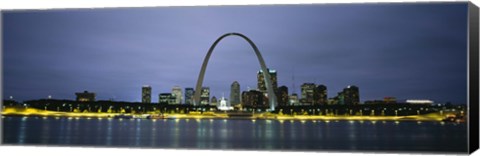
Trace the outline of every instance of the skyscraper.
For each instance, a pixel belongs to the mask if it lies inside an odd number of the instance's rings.
[[[324,85],[318,85],[315,90],[314,96],[315,104],[316,105],[324,105],[328,104],[327,95],[327,87]]]
[[[314,95],[316,87],[317,86],[313,83],[305,83],[301,85],[301,92],[302,92],[301,96],[300,103],[304,104],[308,104],[313,105],[315,100],[314,99]]]
[[[185,104],[193,104],[194,89],[192,88],[185,88]]]
[[[241,100],[240,102],[240,84],[236,81],[234,81],[231,85],[230,98],[231,102],[230,100],[230,105],[234,106],[235,105],[240,104]]]
[[[142,88],[142,103],[151,103],[151,95],[152,91],[151,93],[152,89],[151,86],[145,85]]]
[[[255,90],[249,90],[251,91],[246,91],[242,92],[242,100],[243,106],[248,107],[267,107],[268,102],[268,98],[266,98],[262,92]]]
[[[172,94],[176,97],[175,104],[181,104],[182,102],[182,96],[183,98],[182,94],[182,90],[181,87],[177,86],[174,86],[172,89]]]
[[[257,87],[261,92],[266,93],[266,86],[264,78],[263,71],[261,70],[260,69],[257,73]],[[270,75],[272,86],[275,93],[277,90],[277,74],[276,70],[273,70],[267,69]]]
[[[288,105],[289,101],[287,100],[289,99],[288,92],[288,87],[284,86],[280,86],[282,87],[279,87],[276,93],[277,101],[279,106],[284,106]]]
[[[209,101],[210,99],[210,91],[209,87],[202,87],[200,98],[200,104],[203,105],[207,105],[211,102]]]
[[[360,101],[359,94],[359,88],[355,86],[351,85],[353,86],[346,86],[348,87],[343,90],[344,99],[344,103],[346,104],[353,105],[358,105]]]

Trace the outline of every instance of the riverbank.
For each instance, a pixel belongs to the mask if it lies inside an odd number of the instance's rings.
[[[258,113],[248,117],[244,117],[240,119],[255,119],[278,120],[323,120],[327,121],[334,120],[342,120],[375,121],[441,121],[446,117],[438,113],[433,113],[421,115],[403,116],[337,116],[315,115],[282,115],[267,113]],[[116,116],[121,115],[121,113],[89,113],[61,112],[41,110],[37,109],[31,108],[24,109],[20,111],[12,108],[8,108],[2,111],[2,116],[30,116],[53,117],[61,117],[96,118],[112,118]],[[164,119],[239,119],[238,118],[230,118],[227,113],[221,113],[208,112],[201,114],[164,114]],[[137,118],[144,118],[147,114],[136,114],[131,116]]]

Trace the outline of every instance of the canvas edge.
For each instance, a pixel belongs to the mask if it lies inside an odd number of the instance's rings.
[[[468,111],[469,115],[468,128],[468,150],[470,154],[477,150],[479,147],[479,22],[479,11],[477,6],[471,2],[469,2],[468,7],[468,55],[468,81]]]

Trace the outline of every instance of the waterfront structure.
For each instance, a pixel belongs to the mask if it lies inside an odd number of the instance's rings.
[[[183,95],[182,97],[182,91],[181,87],[177,86],[174,86],[172,89],[172,94],[176,97],[175,104],[181,104],[183,100],[182,99]]]
[[[412,104],[419,104],[432,105],[434,102],[432,100],[422,99],[409,99],[405,101],[407,102],[405,103]]]
[[[350,105],[358,105],[360,103],[359,92],[359,88],[356,86],[352,85],[350,86],[346,86],[348,87],[343,90],[344,99],[344,103]]]
[[[294,106],[299,104],[298,95],[299,94],[294,93],[293,94],[289,96],[289,104],[290,106]]]
[[[251,91],[246,91],[242,92],[242,98],[243,106],[246,107],[267,107],[268,105],[268,99],[265,97],[263,92],[256,90],[249,90]]]
[[[185,104],[193,104],[193,100],[194,90],[193,88],[185,88]]]
[[[240,98],[240,84],[236,81],[235,81],[231,84],[230,99],[230,104],[232,105],[236,105],[241,103]]]
[[[316,105],[324,105],[328,104],[327,95],[327,87],[324,85],[318,85],[315,90],[314,97],[314,101]]]
[[[265,82],[265,78],[263,72],[263,70],[259,70],[257,73],[257,86],[258,90],[264,93],[266,93],[267,92]],[[272,70],[267,68],[268,72],[268,75],[270,75],[270,80],[272,83],[273,90],[274,92],[277,91],[277,74],[276,70]]]
[[[197,80],[196,87],[197,92],[195,93],[194,98],[194,105],[198,105],[201,101],[201,93],[197,91],[199,90],[200,90],[202,86],[206,68],[211,54],[218,43],[224,38],[230,36],[236,36],[240,37],[248,42],[253,49],[255,53],[260,64],[261,69],[267,71],[267,67],[263,58],[260,52],[257,47],[254,43],[252,43],[254,42],[244,35],[239,33],[231,32],[233,33],[227,33],[221,36],[213,43],[209,49],[205,58],[202,65],[199,76]],[[275,93],[273,90],[273,86],[270,77],[270,75],[265,72],[263,75],[266,78],[264,79],[266,86],[267,92],[269,100],[270,111],[274,111],[277,104]]]
[[[96,99],[96,94],[92,92],[85,91],[83,92],[74,93],[76,94],[76,101],[83,102],[94,102]]]
[[[217,106],[217,98],[214,96],[212,96],[210,103],[211,106]]]
[[[210,101],[210,88],[208,87],[202,87],[201,89],[200,104],[203,105],[209,105]]]
[[[151,103],[151,94],[152,88],[150,86],[146,85],[145,84],[142,88],[142,103]]]
[[[313,105],[315,100],[314,98],[315,88],[316,90],[316,85],[313,83],[305,83],[301,85],[301,96],[300,103],[303,104]]]
[[[169,105],[173,104],[177,104],[176,101],[177,99],[174,94],[170,93],[162,93],[160,94],[159,95],[159,104],[169,104]]]
[[[288,92],[288,87],[284,86],[282,86],[278,88],[276,93],[277,101],[279,106],[287,106],[289,102],[288,99],[289,99]]]
[[[384,102],[386,104],[393,104],[397,103],[396,100],[396,98],[394,97],[384,97],[383,103]]]

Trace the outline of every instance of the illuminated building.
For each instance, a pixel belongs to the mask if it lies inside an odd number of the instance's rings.
[[[217,106],[217,98],[214,96],[212,96],[211,100],[210,105],[215,106]]]
[[[174,86],[172,89],[172,94],[176,97],[175,104],[181,104],[182,102],[182,96],[183,98],[182,94],[182,90],[181,87],[177,86]]]
[[[185,88],[185,104],[193,104],[194,89],[192,88]]]
[[[289,99],[288,92],[288,87],[284,86],[280,86],[282,87],[279,87],[276,93],[277,101],[279,106],[284,106],[288,105],[289,101],[287,100]]]
[[[298,105],[299,103],[298,99],[298,95],[295,93],[293,93],[293,94],[289,96],[289,105],[294,106],[294,105]]]
[[[263,74],[263,71],[261,70],[257,72],[257,87],[261,92],[266,93],[267,91]],[[277,74],[276,70],[273,70],[267,69],[270,75],[272,86],[273,91],[275,92],[277,89]]]
[[[227,102],[227,98],[226,100],[222,95],[222,98],[220,100],[218,108],[217,106],[218,110],[224,111],[229,110],[233,110],[233,107],[229,106],[228,106]]]
[[[384,102],[386,104],[395,104],[396,102],[396,98],[394,97],[384,97],[383,103]]]
[[[174,94],[170,93],[163,93],[159,94],[159,104],[176,104],[176,101],[177,99]]]
[[[240,84],[236,81],[235,81],[231,84],[230,99],[230,103],[231,105],[235,105],[240,104],[241,100],[240,102]]]
[[[302,104],[308,104],[313,105],[315,100],[314,99],[314,95],[316,87],[317,86],[313,83],[305,83],[301,85],[301,93],[302,91],[300,102]]]
[[[340,104],[338,105],[343,105],[347,104],[345,102],[345,97],[344,92],[338,92],[336,97],[332,98],[329,104],[335,104],[333,105]]]
[[[210,98],[210,91],[209,87],[202,87],[201,91],[200,102],[201,105],[209,105],[210,101],[209,102]]]
[[[314,96],[315,104],[318,105],[324,105],[328,104],[327,95],[327,87],[324,85],[318,85],[315,90]]]
[[[249,90],[251,91],[246,91],[242,92],[242,100],[243,106],[250,107],[267,107],[268,101],[268,100],[264,95],[264,93],[256,90]]]
[[[344,99],[344,103],[348,105],[358,105],[360,101],[359,94],[359,88],[355,86],[351,85],[353,86],[346,86],[348,87],[343,90]]]
[[[75,92],[76,96],[76,101],[83,102],[94,102],[96,97],[96,94],[91,92],[85,91],[84,92],[76,93]]]
[[[434,102],[430,100],[420,99],[410,99],[405,101],[407,102],[405,103],[412,104],[421,104],[430,105],[434,103]]]
[[[145,84],[142,88],[142,103],[151,103],[151,94],[152,88],[150,86],[146,85]]]

